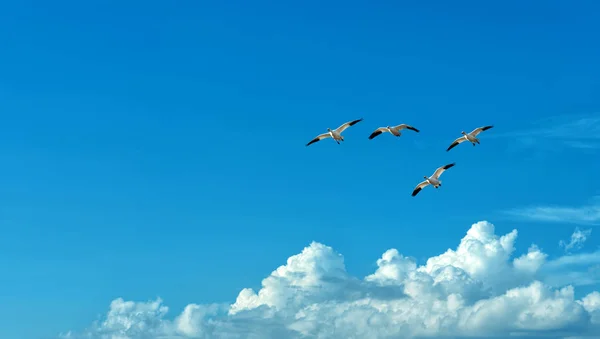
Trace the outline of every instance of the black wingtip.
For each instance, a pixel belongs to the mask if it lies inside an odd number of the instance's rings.
[[[444,166],[444,168],[445,170],[450,168],[456,165],[454,164],[456,163],[451,163]]]
[[[312,140],[305,145],[306,146],[308,146],[320,140],[317,138],[316,138]]]
[[[383,132],[379,131],[375,131],[377,132],[373,132],[369,137],[370,141],[371,140]]]
[[[421,191],[421,188],[419,188],[415,189],[412,193],[413,198],[415,196]]]
[[[352,126],[357,123],[362,121],[364,119],[362,118],[358,119],[357,119],[351,122],[350,125],[351,126]]]
[[[484,127],[483,126],[482,131],[485,131],[494,127],[493,125],[489,125]]]

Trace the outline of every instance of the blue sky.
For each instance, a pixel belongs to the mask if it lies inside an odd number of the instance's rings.
[[[391,247],[415,259],[419,264],[456,246],[472,224],[485,219],[494,224],[498,236],[519,229],[515,256],[523,255],[533,242],[553,259],[566,254],[559,241],[568,241],[575,229],[588,230],[584,250],[594,254],[600,243],[593,224],[600,224],[599,182],[592,176],[600,171],[600,62],[598,2],[528,1],[428,3],[308,1],[297,4],[260,1],[245,3],[138,1],[0,2],[0,115],[0,228],[0,338],[52,338],[61,332],[82,330],[105,312],[113,299],[144,301],[159,297],[177,314],[189,303],[233,302],[242,288],[260,289],[262,279],[315,240],[343,254],[347,273],[361,278],[375,272],[377,258]],[[305,148],[305,143],[328,128],[361,117],[365,120],[344,132],[346,140],[341,146],[328,139]],[[415,198],[410,195],[415,185],[442,164],[457,162],[442,178],[444,185],[438,191],[427,187]],[[461,145],[446,153],[447,146],[463,131],[490,124],[496,127],[481,134],[481,146]],[[373,140],[366,139],[376,127],[408,122],[422,132],[406,131],[400,139],[384,134]],[[576,288],[577,299],[599,288],[598,283]]]

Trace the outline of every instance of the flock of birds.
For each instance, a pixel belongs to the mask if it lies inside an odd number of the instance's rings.
[[[341,133],[346,130],[346,129],[362,121],[363,118],[351,121],[345,123],[333,130],[327,127],[327,132],[319,135],[306,144],[308,146],[319,141],[328,138],[332,138],[338,145],[345,140]],[[430,177],[424,176],[425,180],[416,186],[412,193],[413,197],[417,195],[422,189],[429,185],[431,185],[437,189],[442,186],[442,181],[439,179],[443,172],[455,165],[455,163],[450,163],[436,169]],[[476,128],[469,133],[462,131],[463,136],[459,137],[453,141],[446,151],[450,151],[451,149],[464,142],[471,142],[473,146],[480,144],[480,142],[477,136],[482,132],[494,127],[490,125]],[[408,129],[418,133],[420,131],[415,127],[405,124],[401,124],[393,127],[389,126],[378,128],[370,134],[369,138],[370,140],[380,135],[385,132],[387,132],[397,137],[401,137],[401,130]]]

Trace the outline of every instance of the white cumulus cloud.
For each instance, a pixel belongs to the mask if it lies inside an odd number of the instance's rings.
[[[592,278],[587,268],[600,262],[600,253],[589,253],[552,259],[533,243],[526,253],[517,257],[513,256],[518,232],[514,230],[502,236],[496,235],[493,224],[483,221],[472,225],[455,249],[450,249],[420,265],[413,258],[403,255],[396,249],[389,249],[378,259],[376,272],[362,278],[351,276],[346,270],[343,256],[324,244],[313,242],[265,278],[259,291],[248,288],[241,290],[233,304],[189,305],[178,315],[171,317],[160,299],[140,302],[113,300],[103,321],[95,322],[85,330],[68,332],[62,337],[71,339],[238,338],[276,339],[315,338],[347,339],[354,338],[441,338],[482,337],[511,338],[537,336],[556,338],[574,337],[595,338],[600,331],[600,292],[593,292],[579,299],[575,298],[574,279]]]

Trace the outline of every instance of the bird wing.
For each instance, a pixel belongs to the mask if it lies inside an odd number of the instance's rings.
[[[343,124],[336,129],[335,128],[335,132],[339,134],[349,127],[363,120],[361,117],[360,119],[354,120]]]
[[[401,124],[393,127],[397,130],[407,129],[412,130],[416,132],[421,132],[418,129],[412,126],[405,124]]]
[[[453,148],[459,144],[467,140],[466,136],[462,136],[458,138],[448,147],[447,151],[451,150]]]
[[[451,163],[438,168],[434,173],[432,176],[432,177],[437,178],[439,178],[444,171],[454,166],[455,164],[456,163]]]
[[[479,127],[473,130],[470,134],[474,136],[476,136],[482,132],[483,131],[485,131],[493,127],[493,125],[491,125],[487,126]]]
[[[417,195],[422,189],[428,185],[429,185],[429,182],[426,180],[417,185],[413,191],[412,194],[413,197]]]
[[[308,146],[314,143],[326,138],[331,137],[331,136],[328,132],[319,135],[313,139],[308,143],[305,145]]]
[[[387,130],[385,127],[379,127],[381,128],[377,128],[369,137],[369,139],[372,139],[381,134]]]

